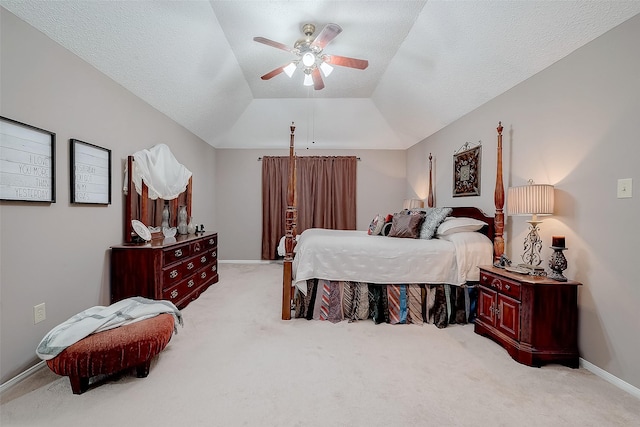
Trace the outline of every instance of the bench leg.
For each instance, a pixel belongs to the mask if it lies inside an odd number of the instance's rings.
[[[151,361],[150,359],[145,362],[137,366],[136,367],[136,372],[137,378],[144,378],[148,376],[150,368]]]
[[[84,378],[77,376],[69,376],[71,386],[73,394],[81,394],[87,390],[89,385],[89,378]]]

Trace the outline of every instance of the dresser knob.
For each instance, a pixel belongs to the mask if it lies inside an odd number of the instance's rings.
[[[195,283],[193,279],[192,279],[188,281],[188,286],[189,288],[194,286]]]
[[[209,240],[209,245],[213,245],[215,242],[215,241],[213,238]]]
[[[187,266],[187,269],[190,270],[194,268],[194,266],[193,262],[189,262]]]
[[[510,290],[510,288],[511,288],[509,284],[505,284],[505,288],[506,290]]]
[[[201,263],[205,264],[207,259],[206,256],[202,256],[200,260],[201,260]]]
[[[205,271],[201,273],[201,278],[203,279],[207,277],[207,272]]]
[[[176,249],[178,250],[175,250],[174,255],[177,257],[183,256],[181,255],[183,254],[181,249]]]
[[[172,270],[170,273],[170,278],[173,279],[177,277],[178,275],[178,274],[177,270]]]
[[[171,293],[171,297],[172,299],[177,297],[178,296],[178,292],[177,290],[173,290]]]

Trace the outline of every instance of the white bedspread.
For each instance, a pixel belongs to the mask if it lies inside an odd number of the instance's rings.
[[[442,283],[460,285],[469,280],[478,280],[479,274],[477,266],[491,264],[493,253],[493,243],[483,234],[476,232],[463,232],[428,240],[389,237],[368,235],[366,231],[352,231],[317,229],[307,229],[299,236],[293,267],[294,282],[301,292],[306,293],[306,279],[318,278],[336,281],[353,281],[384,284],[429,283],[433,284]]]

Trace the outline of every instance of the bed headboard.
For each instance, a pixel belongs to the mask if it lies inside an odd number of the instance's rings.
[[[474,207],[452,207],[453,210],[450,216],[455,217],[464,217],[473,218],[482,221],[486,222],[488,225],[479,231],[485,234],[492,241],[494,241],[495,233],[495,225],[493,216],[488,216],[485,212],[478,208]]]

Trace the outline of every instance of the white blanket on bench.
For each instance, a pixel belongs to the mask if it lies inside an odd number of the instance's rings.
[[[140,297],[133,297],[115,303],[109,306],[96,306],[88,309],[72,317],[49,331],[37,346],[36,353],[41,360],[51,360],[66,348],[78,341],[92,334],[104,331],[150,318],[163,313],[171,313],[174,317],[174,332],[177,333],[177,324],[183,325],[181,313],[172,302],[164,300],[153,300]]]

